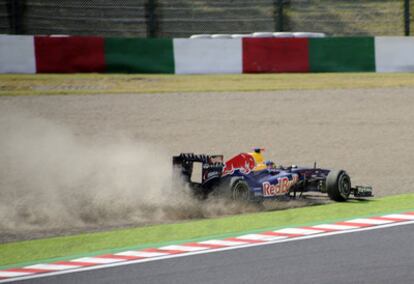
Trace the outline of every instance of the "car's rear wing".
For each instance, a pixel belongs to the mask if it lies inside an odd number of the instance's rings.
[[[172,161],[175,173],[178,173],[183,179],[186,182],[193,185],[199,185],[206,188],[211,188],[214,183],[218,181],[221,177],[223,169],[223,155],[211,155],[188,153],[180,153],[182,154],[173,157]]]

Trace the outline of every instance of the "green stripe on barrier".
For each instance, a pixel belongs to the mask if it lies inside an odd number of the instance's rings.
[[[174,67],[173,44],[171,39],[153,39],[131,38],[105,38],[105,54],[106,72],[113,73],[174,73]]]
[[[311,72],[350,72],[375,71],[375,60],[374,37],[333,37],[331,38],[313,38],[309,39],[309,52],[310,68]]]

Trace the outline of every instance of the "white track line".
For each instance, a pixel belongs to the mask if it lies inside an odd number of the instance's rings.
[[[161,260],[203,254],[239,249],[251,247],[269,245],[279,243],[290,242],[336,235],[365,231],[380,229],[399,226],[414,224],[414,220],[408,220],[410,221],[397,222],[389,224],[358,228],[349,230],[345,230],[315,234],[292,238],[288,238],[260,243],[245,243],[241,245],[235,245],[227,247],[201,251],[197,251],[180,254],[175,254],[157,257],[135,260],[104,264],[96,266],[82,267],[71,270],[65,270],[42,274],[34,274],[15,278],[0,280],[0,283],[12,282],[30,279],[53,276],[66,274],[100,269],[134,264]],[[199,242],[202,243],[210,243],[212,241]],[[212,240],[216,245],[218,240]],[[81,258],[86,260],[91,258]],[[8,271],[0,271],[4,273]],[[6,277],[13,277],[11,276],[3,276]]]

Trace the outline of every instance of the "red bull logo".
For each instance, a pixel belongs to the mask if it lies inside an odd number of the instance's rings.
[[[298,179],[298,175],[293,175],[291,180],[290,181],[288,177],[277,178],[278,183],[273,185],[268,182],[264,182],[262,186],[263,188],[263,194],[265,197],[268,196],[274,196],[287,194],[292,186],[297,183]]]
[[[255,161],[252,155],[245,153],[241,153],[226,162],[223,171],[222,176],[230,175],[234,173],[237,170],[244,174],[247,174],[251,172],[255,166]]]

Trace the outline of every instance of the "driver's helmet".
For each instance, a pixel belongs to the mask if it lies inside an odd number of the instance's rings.
[[[274,169],[276,168],[276,164],[272,161],[269,160],[265,162],[265,164],[267,168],[267,169],[271,170],[269,169]]]
[[[256,165],[264,164],[264,158],[262,152],[264,149],[259,148],[255,148],[251,154],[250,152],[251,157],[252,155],[255,161]]]
[[[253,148],[253,152],[249,153],[253,158],[255,163],[254,171],[260,171],[266,169],[266,166],[264,162],[264,158],[262,152],[264,149],[259,148],[255,148],[254,150]]]

